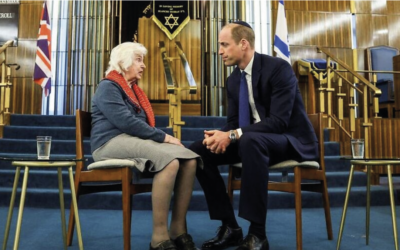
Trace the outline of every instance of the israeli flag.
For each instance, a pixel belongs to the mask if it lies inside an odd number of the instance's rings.
[[[276,28],[274,42],[274,50],[277,54],[277,56],[285,60],[291,65],[290,56],[289,42],[288,35],[287,23],[286,19],[284,6],[284,2],[285,1],[281,0],[278,5]]]

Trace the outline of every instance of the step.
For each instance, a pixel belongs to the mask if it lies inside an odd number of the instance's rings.
[[[340,154],[340,144],[338,142],[326,141],[324,143],[325,154],[325,158],[327,156],[339,156]]]
[[[43,189],[47,189],[58,188],[58,179],[57,175],[58,173],[56,169],[40,168],[30,168],[28,181],[28,185],[34,187],[39,187]],[[339,187],[346,187],[348,180],[348,172],[336,172],[334,173],[327,173],[327,182],[328,188]],[[8,169],[0,169],[0,187],[12,187],[14,182],[15,174],[15,167],[10,166]],[[353,178],[352,186],[366,186],[366,174],[361,172],[355,171]],[[270,173],[270,181],[278,182],[282,181],[281,174],[279,173]],[[63,170],[63,183],[65,188],[69,188],[69,179],[67,170]],[[21,169],[19,181],[19,186],[21,186],[22,181],[24,173],[24,169],[22,167]],[[228,173],[225,172],[220,174],[225,181],[225,185],[227,185]],[[200,185],[196,179],[195,181],[194,190],[202,190]],[[289,180],[293,180],[292,175],[289,175]]]
[[[37,153],[37,146],[36,139],[27,139],[23,140],[17,139],[0,139],[0,151],[3,153],[16,153],[33,154]],[[54,140],[53,138],[51,145],[51,154],[76,154],[75,140]],[[89,141],[83,145],[85,146],[85,152],[91,153]]]
[[[41,115],[11,114],[10,121],[10,125],[21,126],[66,126],[75,127],[75,115]],[[201,128],[205,127],[218,128],[218,129],[222,127],[226,124],[226,117],[212,116],[182,116],[181,120],[185,122],[185,127],[192,127]],[[165,127],[169,126],[169,120],[168,116],[155,116],[156,122],[157,127]]]
[[[37,115],[15,114],[11,114],[10,119],[10,123],[11,125],[22,126],[66,126],[75,127],[76,125],[75,116],[73,115]]]
[[[206,127],[219,129],[222,128],[226,123],[226,117],[212,116],[182,116],[181,119],[185,123],[184,127],[201,128],[208,128]],[[156,122],[156,126],[159,127],[165,127],[169,126],[169,120],[168,116],[155,116]]]
[[[350,161],[346,160],[341,160],[341,156],[337,155],[335,156],[326,156],[324,157],[325,163],[325,168],[326,172],[347,171],[351,170],[350,169]]]
[[[75,127],[55,127],[33,126],[4,126],[4,137],[2,138],[8,139],[6,138],[15,139],[36,139],[36,136],[52,136],[53,141],[56,139],[61,140],[75,140],[76,136],[76,131]]]
[[[79,209],[121,209],[121,192],[108,192],[86,195],[79,197]],[[28,188],[25,202],[25,206],[30,207],[34,207],[59,208],[59,197],[57,189]],[[269,193],[268,208],[274,209],[281,208],[294,208],[294,194],[271,191]],[[390,205],[389,192],[387,187],[377,186],[371,186],[371,206],[385,206]],[[353,187],[351,190],[348,206],[366,206],[366,187]],[[322,207],[322,199],[319,193],[302,192],[302,208],[315,208]],[[133,203],[133,210],[151,210],[151,193],[134,194]],[[189,209],[193,211],[204,211],[208,210],[203,191],[193,191],[191,202]],[[345,192],[345,188],[329,188],[330,207],[343,207]],[[5,207],[9,206],[12,188],[4,187],[0,187],[0,206]],[[64,189],[65,208],[70,207],[70,189]],[[240,191],[234,191],[234,208],[238,210]],[[17,198],[14,206],[18,208],[19,200],[20,190],[18,190]]]
[[[4,137],[0,141],[4,139],[19,139],[23,140],[30,139],[36,139],[36,136],[42,135],[51,136],[53,140],[71,140],[75,141],[76,135],[76,131],[75,127],[48,127],[40,126],[42,127],[34,126],[16,126],[13,125],[9,126],[4,126]],[[216,129],[211,127],[203,128],[199,128],[181,127],[181,141],[195,141],[204,139],[204,130],[209,130]],[[163,131],[168,134],[173,135],[172,128],[162,127],[158,127]]]

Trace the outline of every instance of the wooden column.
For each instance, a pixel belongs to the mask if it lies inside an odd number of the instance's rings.
[[[395,116],[396,118],[400,117],[400,74],[394,74],[394,83],[395,101]],[[398,55],[393,57],[393,71],[400,71],[400,55]]]

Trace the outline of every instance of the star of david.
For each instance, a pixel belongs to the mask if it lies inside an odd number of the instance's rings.
[[[173,26],[179,26],[178,22],[177,22],[179,18],[180,17],[174,17],[173,14],[169,14],[171,15],[169,17],[165,16],[166,21],[164,25],[168,25],[172,30]],[[175,23],[170,23],[171,18],[174,22]]]

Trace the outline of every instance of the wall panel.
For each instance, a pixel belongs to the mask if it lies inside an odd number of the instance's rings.
[[[387,16],[381,15],[372,15],[372,24],[373,24],[372,28],[373,46],[382,45],[388,45],[388,29]]]
[[[315,0],[312,1],[308,1],[308,8],[306,10],[309,12],[317,11],[317,1],[313,1]]]
[[[15,71],[15,67],[11,67],[11,80],[13,84],[11,91],[10,113],[31,114],[41,114],[42,92],[41,87],[33,82],[33,73],[36,49],[36,42],[39,26],[39,21],[43,3],[38,1],[21,1],[20,6],[19,35],[17,47],[9,47],[7,50],[7,63],[16,63],[20,65],[20,69]]]
[[[334,12],[339,12],[350,13],[350,1],[342,1],[338,0],[336,1],[330,1],[331,3],[331,11]]]
[[[370,14],[357,14],[356,17],[356,26],[357,48],[366,48],[372,46],[373,46],[373,33],[371,27],[373,26],[372,19],[372,15]]]
[[[400,13],[400,4],[396,0],[394,1],[387,1],[387,14],[390,15],[395,15],[395,14],[399,15]]]
[[[371,12],[371,5],[370,1],[354,1],[355,7],[355,13],[360,14],[358,13],[370,14]]]
[[[286,1],[285,4],[285,9],[288,10],[297,10],[306,9],[307,7],[307,3],[309,2],[301,1]],[[277,9],[278,4],[278,1],[273,1],[273,4],[271,5],[272,9]],[[277,19],[272,19],[275,20]]]
[[[290,42],[290,45],[316,45],[328,47],[351,47],[351,15],[346,13],[334,13],[312,12],[290,11],[286,11],[288,23],[292,24],[294,26],[288,29]]]
[[[379,0],[375,0],[370,2],[371,4],[371,13],[376,14],[387,15],[387,2],[385,1]]]
[[[400,14],[396,15],[392,15],[388,16],[387,22],[388,24],[388,45],[394,47],[396,47],[400,49]],[[400,6],[400,4],[397,5]]]
[[[17,63],[21,66],[19,70],[15,70],[15,67],[11,67],[11,77],[28,77],[32,78],[33,74],[35,57],[36,55],[36,48],[37,44],[36,39],[21,39],[18,43],[18,47],[11,47],[7,48],[7,59],[8,63]]]
[[[20,7],[20,11],[19,16],[20,14],[18,37],[19,35],[19,39],[30,39],[34,38],[36,40],[38,33],[39,27],[39,23],[41,12],[43,5],[43,1],[21,1]]]
[[[306,11],[313,12],[350,12],[350,1],[344,1],[340,0],[334,1],[321,1],[317,0],[317,1],[313,0],[315,1],[285,1],[285,9],[288,10]],[[272,9],[277,9],[277,2],[279,1],[273,1],[272,5]]]

